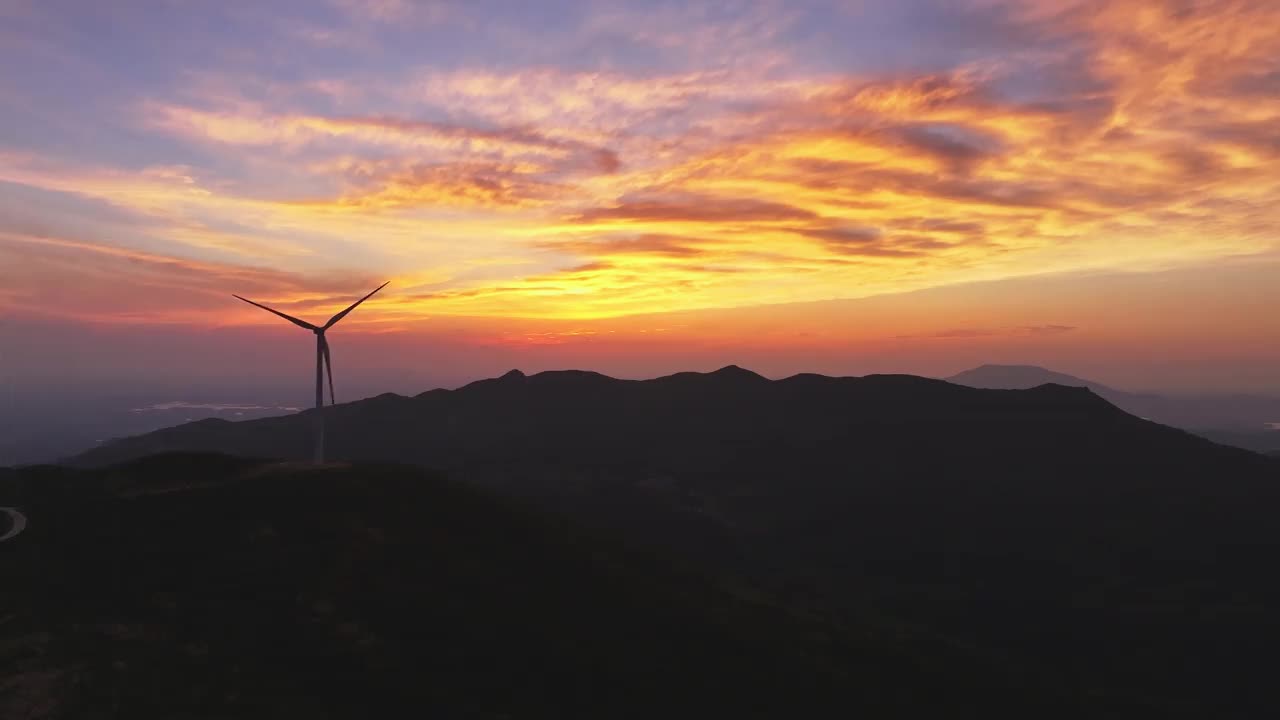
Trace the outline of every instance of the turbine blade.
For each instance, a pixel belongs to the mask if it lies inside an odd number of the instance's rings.
[[[331,405],[336,404],[334,393],[331,359],[329,345],[326,338],[321,333],[321,345],[323,358],[328,377]]]
[[[315,325],[286,314],[269,307],[237,295],[232,296],[245,302],[265,310],[291,322],[301,327],[314,331],[318,329]]]
[[[332,317],[322,328],[326,329],[330,328],[366,300],[374,295],[389,283],[389,280],[345,309]]]

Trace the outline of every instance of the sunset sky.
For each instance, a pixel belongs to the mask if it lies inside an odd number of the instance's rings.
[[[11,386],[96,378],[126,382],[295,383],[305,392],[313,344],[302,331],[231,298],[232,292],[320,321],[385,280],[392,284],[333,332],[338,389],[415,391],[504,371],[580,367],[632,378],[738,363],[766,374],[904,372],[945,375],[985,362],[1037,363],[1132,389],[1280,391],[1280,4],[1272,0],[848,0],[844,2],[415,2],[411,0],[297,0],[262,2],[0,0],[0,371]]]

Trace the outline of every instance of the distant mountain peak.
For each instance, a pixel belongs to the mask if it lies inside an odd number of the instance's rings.
[[[1097,393],[1116,393],[1113,389],[1101,384],[1034,365],[1019,365],[985,364],[944,379],[949,382],[973,387],[991,389],[1028,389],[1047,384],[1053,384],[1068,387],[1086,387]]]
[[[735,364],[730,364],[708,374],[712,376],[732,378],[742,378],[759,379],[764,380],[764,377],[754,372],[741,367]]]
[[[524,379],[526,376],[520,369],[512,369],[498,378],[501,380],[517,380]]]

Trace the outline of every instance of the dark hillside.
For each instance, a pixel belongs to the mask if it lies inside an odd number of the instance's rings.
[[[581,522],[682,557],[747,576],[795,605],[854,615],[867,609],[899,617],[1072,684],[1155,698],[1207,715],[1247,717],[1280,701],[1267,676],[1270,648],[1280,645],[1280,581],[1266,569],[1280,548],[1280,465],[1275,459],[1228,447],[1127,414],[1086,388],[1045,385],[1025,390],[984,390],[910,376],[833,378],[807,374],[773,382],[737,367],[708,374],[686,373],[650,381],[622,381],[582,372],[519,374],[413,397],[383,396],[326,409],[335,456],[356,461],[394,460],[438,468],[457,480],[565,512]],[[220,450],[248,455],[306,456],[309,417],[182,426],[103,448],[79,459],[85,463],[113,461],[166,449]]]
[[[845,627],[782,609],[758,592],[671,566],[663,557],[643,553],[406,467],[380,466],[305,468],[210,456],[168,455],[90,473],[44,468],[19,471],[0,480],[0,502],[21,503],[32,520],[29,531],[0,547],[5,576],[0,596],[0,718],[343,717],[433,716],[456,717],[791,717],[813,706],[873,717],[923,717],[967,709],[995,717],[1070,717],[1085,710],[1104,713],[1109,704],[1036,688],[1033,682],[936,643],[913,641],[893,625]]]

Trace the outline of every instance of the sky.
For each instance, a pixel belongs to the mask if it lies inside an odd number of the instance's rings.
[[[171,401],[234,402],[295,401],[309,389],[313,341],[300,330],[231,297],[233,292],[319,322],[387,279],[391,284],[332,332],[338,396],[423,390],[520,369],[587,368],[631,378],[738,363],[766,374],[906,372],[943,376],[986,362],[1035,363],[1133,390],[1280,392],[1280,5],[1272,0],[932,0],[789,2],[282,0],[274,2],[0,0],[0,374],[6,389],[151,387]],[[193,387],[235,388],[237,397],[197,398]]]

